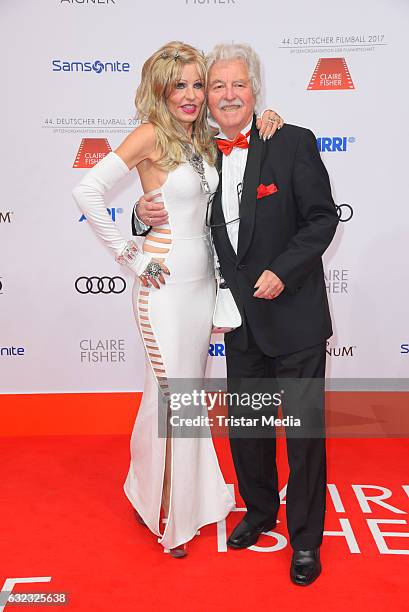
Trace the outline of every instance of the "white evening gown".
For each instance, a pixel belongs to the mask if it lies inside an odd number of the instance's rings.
[[[164,531],[160,529],[160,513],[165,462],[166,438],[158,436],[158,409],[165,415],[166,395],[172,387],[172,379],[202,379],[205,372],[215,299],[214,263],[205,218],[207,197],[202,190],[199,176],[188,163],[183,163],[170,173],[160,190],[168,215],[168,223],[152,230],[145,238],[143,249],[146,254],[149,245],[161,251],[149,254],[156,258],[163,258],[171,276],[165,275],[166,285],[161,285],[159,290],[153,287],[145,288],[137,276],[133,290],[133,309],[145,346],[146,366],[144,392],[131,437],[131,463],[124,487],[126,495],[152,532],[159,536],[159,542],[166,548],[173,548],[192,539],[201,526],[224,519],[234,506],[234,501],[222,476],[210,432],[204,437],[173,437],[171,444],[171,468],[169,516]],[[204,162],[206,176],[212,192],[217,188],[217,171]]]

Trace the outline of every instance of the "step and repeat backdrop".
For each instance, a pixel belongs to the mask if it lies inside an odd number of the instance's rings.
[[[328,375],[333,378],[406,378],[409,370],[408,193],[408,88],[407,75],[409,3],[404,0],[319,1],[227,0],[1,0],[0,13],[4,29],[2,40],[2,196],[0,202],[0,393],[137,391],[143,389],[144,355],[131,306],[132,277],[98,241],[70,194],[86,170],[118,145],[135,126],[133,99],[144,60],[168,40],[183,40],[207,52],[218,42],[247,42],[256,49],[263,63],[263,104],[278,111],[286,121],[312,129],[330,176],[340,221],[336,236],[325,257],[325,273],[335,332],[328,344]],[[128,239],[132,206],[142,191],[135,171],[110,194],[107,205],[114,222]],[[225,371],[223,336],[212,336],[207,374],[221,377]]]

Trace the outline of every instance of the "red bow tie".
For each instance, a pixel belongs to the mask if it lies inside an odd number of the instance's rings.
[[[247,138],[250,134],[250,130],[244,135],[240,132],[234,140],[216,139],[217,146],[221,150],[224,155],[230,155],[234,147],[245,149],[249,147],[249,142],[248,144]]]

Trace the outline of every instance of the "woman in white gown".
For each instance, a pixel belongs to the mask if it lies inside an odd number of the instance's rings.
[[[234,501],[223,479],[210,433],[194,437],[167,437],[158,433],[158,425],[166,434],[172,379],[202,379],[205,371],[215,299],[215,280],[213,258],[205,218],[208,196],[217,189],[218,175],[215,168],[216,150],[206,118],[207,114],[205,103],[206,67],[203,55],[189,45],[173,42],[162,47],[145,62],[136,98],[138,114],[144,123],[133,131],[115,151],[110,153],[87,173],[72,194],[97,234],[113,251],[117,261],[128,266],[136,273],[133,295],[133,309],[145,348],[146,368],[144,391],[131,438],[131,463],[123,489],[140,518],[159,539],[160,544],[178,558],[186,555],[185,543],[192,539],[201,526],[224,519],[234,507]],[[104,193],[136,167],[145,193],[160,193],[168,213],[168,222],[150,232],[144,240],[142,253],[133,241],[126,241],[110,218],[104,200]],[[161,522],[161,507],[166,521]]]

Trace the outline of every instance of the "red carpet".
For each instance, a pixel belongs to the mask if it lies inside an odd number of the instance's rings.
[[[306,589],[292,585],[288,576],[291,550],[288,544],[280,550],[267,550],[278,543],[274,536],[262,535],[256,550],[224,551],[223,525],[219,525],[219,539],[215,525],[205,527],[189,545],[189,557],[177,561],[165,553],[148,530],[138,524],[122,488],[129,464],[129,433],[104,435],[8,435],[0,438],[1,482],[0,589],[8,578],[50,577],[48,582],[15,585],[13,592],[41,591],[68,592],[69,603],[64,609],[76,611],[126,611],[158,609],[191,611],[284,610],[359,610],[363,609],[401,611],[408,609],[407,582],[409,559],[409,529],[407,515],[409,510],[408,439],[332,439],[328,441],[328,480],[333,497],[328,492],[326,532],[340,532],[343,519],[344,529],[350,526],[349,547],[345,537],[326,535],[321,549],[323,572],[318,581]],[[368,485],[389,489],[392,495],[366,505],[359,488],[351,485]],[[235,479],[226,440],[217,440],[217,447],[226,481],[233,483]],[[279,439],[280,481],[284,487],[287,475],[284,439]],[[12,420],[8,409],[19,404],[21,397],[2,401],[9,433]],[[287,537],[284,503],[280,511],[277,535]],[[242,514],[235,511],[227,520],[228,533]],[[386,521],[377,525],[380,532],[393,532],[396,536],[376,536],[376,519]],[[381,489],[363,488],[363,495],[381,495]],[[42,609],[38,606],[19,605],[20,610]]]

